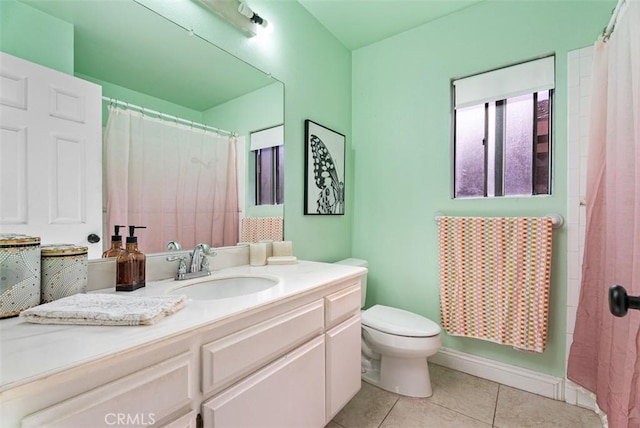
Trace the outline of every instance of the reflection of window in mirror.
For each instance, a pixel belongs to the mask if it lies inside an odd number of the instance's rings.
[[[251,133],[251,149],[254,153],[255,183],[255,205],[275,205],[284,203],[284,152],[283,125],[254,132]]]

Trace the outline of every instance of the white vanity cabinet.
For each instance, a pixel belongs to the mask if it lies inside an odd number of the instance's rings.
[[[242,312],[141,345],[122,350],[4,390],[0,393],[0,423],[1,427],[66,427],[155,426],[170,428],[225,427],[323,428],[360,388],[360,278],[352,275],[347,280],[338,278],[323,285],[256,307],[248,307]],[[118,327],[123,334],[144,334],[143,327]],[[76,334],[98,334],[103,330],[75,328]]]

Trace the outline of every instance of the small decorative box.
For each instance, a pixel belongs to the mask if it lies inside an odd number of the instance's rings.
[[[40,304],[41,291],[40,290],[41,259],[40,238],[17,234],[2,233],[0,237],[0,318],[8,317],[17,315],[23,310]]]
[[[86,292],[88,279],[88,258],[87,256],[88,248],[86,247],[69,244],[54,244],[50,245],[43,245],[41,248],[42,262],[41,260],[42,271],[41,282],[42,302],[47,303],[65,297],[80,293]]]

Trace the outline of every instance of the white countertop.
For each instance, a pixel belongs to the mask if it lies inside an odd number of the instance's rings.
[[[188,331],[245,313],[249,311],[316,288],[330,285],[338,281],[357,277],[366,272],[366,268],[335,264],[302,261],[294,265],[272,265],[256,267],[245,265],[214,271],[208,279],[227,276],[256,275],[274,276],[281,280],[278,285],[262,292],[238,297],[214,300],[188,300],[185,308],[151,326],[96,326],[46,325],[29,323],[17,317],[0,320],[0,392],[70,368],[139,346],[154,343]],[[122,295],[151,296],[163,295],[178,287],[203,279],[185,281],[166,280],[147,283],[147,287],[131,292],[118,292]],[[115,287],[111,286],[96,292],[115,293]]]

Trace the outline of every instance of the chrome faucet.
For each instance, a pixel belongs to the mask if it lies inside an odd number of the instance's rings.
[[[206,255],[214,256],[217,254],[211,251],[210,246],[204,243],[200,243],[192,250],[190,265],[188,269],[185,261],[188,257],[186,255],[176,256],[169,256],[165,259],[168,261],[174,261],[179,260],[178,270],[175,279],[178,280],[185,280],[210,275],[209,263]]]

